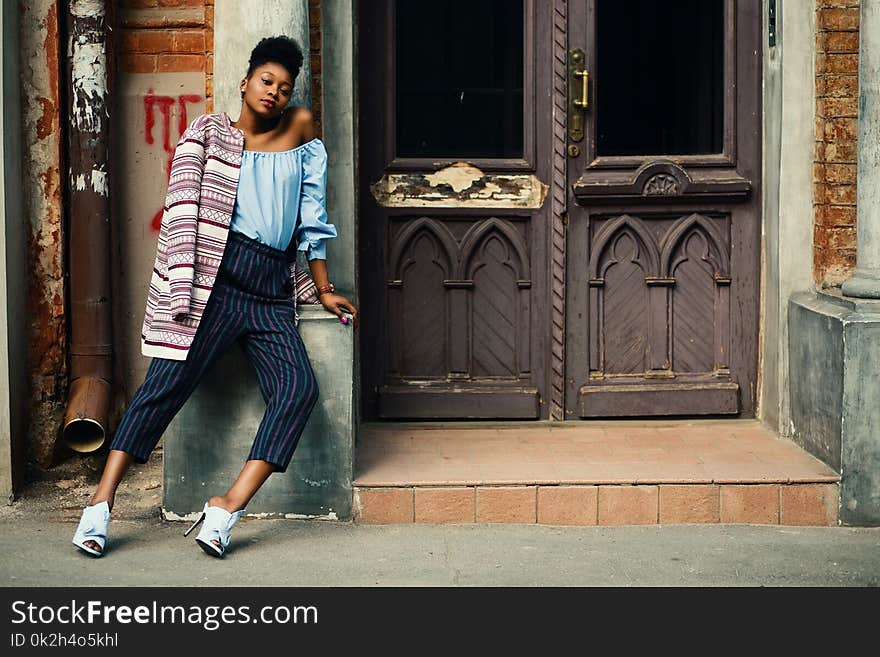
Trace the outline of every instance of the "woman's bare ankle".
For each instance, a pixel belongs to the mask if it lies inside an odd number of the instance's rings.
[[[209,506],[216,506],[224,509],[231,513],[233,513],[241,507],[226,496],[215,496],[210,498],[208,502]]]
[[[114,498],[104,495],[100,495],[96,493],[92,498],[88,506],[93,506],[101,502],[106,501],[108,505],[109,510],[112,511],[114,503]]]

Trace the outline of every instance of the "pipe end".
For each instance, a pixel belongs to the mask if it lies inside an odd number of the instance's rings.
[[[111,388],[106,380],[94,377],[82,377],[72,381],[69,394],[62,436],[63,442],[72,450],[82,453],[89,453],[98,450],[106,441],[106,430],[109,412]]]

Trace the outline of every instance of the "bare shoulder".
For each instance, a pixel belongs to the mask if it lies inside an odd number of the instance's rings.
[[[313,114],[307,107],[290,107],[285,111],[287,128],[285,132],[289,135],[292,141],[300,145],[316,137]]]
[[[294,115],[293,120],[294,127],[301,137],[301,142],[304,143],[315,138],[316,134],[313,114],[307,107],[299,107]]]

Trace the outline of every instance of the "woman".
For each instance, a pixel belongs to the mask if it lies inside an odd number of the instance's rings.
[[[230,541],[230,530],[244,512],[247,503],[273,471],[285,472],[318,394],[316,379],[297,328],[295,255],[305,250],[318,297],[325,309],[357,327],[357,310],[348,299],[335,293],[326,268],[326,241],[336,235],[335,226],[326,222],[325,195],[327,155],[306,108],[288,106],[304,56],[294,40],[281,36],[263,39],[252,51],[246,76],[240,84],[242,103],[239,119],[233,123],[225,113],[203,115],[192,122],[175,149],[142,333],[142,353],[153,358],[143,383],[129,404],[111,443],[107,462],[96,492],[85,509],[72,542],[89,556],[103,555],[116,488],[133,460],[144,464],[166,428],[211,365],[234,342],[239,340],[255,369],[267,409],[243,470],[225,495],[210,497],[197,521],[185,534],[204,523],[195,541],[209,554],[222,557]]]

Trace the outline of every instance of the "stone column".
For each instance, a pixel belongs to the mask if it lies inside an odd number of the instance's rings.
[[[355,384],[355,337],[350,326],[342,324],[319,304],[301,304],[299,330],[318,381],[319,399],[309,418],[287,472],[273,474],[248,505],[248,514],[351,520],[357,388]],[[240,349],[230,349],[209,372],[165,433],[163,511],[167,519],[191,517],[202,508],[208,491],[224,490],[244,463],[266,409],[255,374]],[[328,214],[339,233],[327,250],[327,269],[338,290],[357,304],[354,288],[356,191],[355,74],[355,13],[352,0],[335,0],[322,4],[323,81],[323,137],[328,153]],[[306,60],[296,81],[292,102],[310,106],[309,32],[307,0],[265,0],[259,1],[215,0],[215,57],[214,76],[215,108],[237,119],[241,105],[238,86],[246,71],[249,53],[261,37],[285,34],[298,40]]]
[[[857,265],[852,277],[843,284],[842,291],[845,296],[868,298],[880,298],[880,82],[880,0],[861,0],[859,67],[857,209]]]

